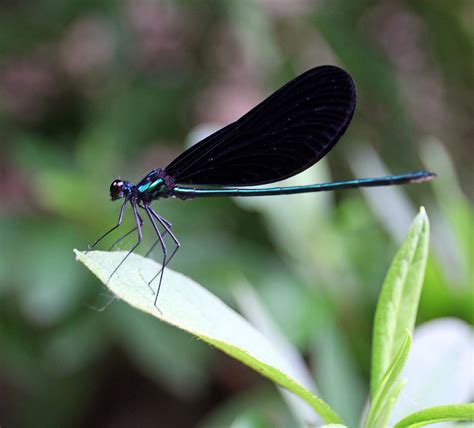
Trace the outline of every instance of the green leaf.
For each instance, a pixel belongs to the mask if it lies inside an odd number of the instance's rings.
[[[406,383],[404,379],[397,381],[393,386],[388,394],[384,400],[379,412],[376,416],[375,422],[371,425],[374,427],[387,427],[389,419],[394,406],[402,390]]]
[[[326,403],[296,381],[291,365],[277,352],[271,342],[253,327],[243,318],[206,289],[179,273],[166,269],[158,301],[159,311],[154,305],[154,296],[147,283],[158,271],[160,267],[156,262],[133,253],[112,278],[108,281],[110,275],[126,254],[125,252],[109,252],[95,251],[86,253],[75,250],[76,258],[84,264],[120,299],[138,309],[194,335],[247,365],[302,398],[328,423],[340,423],[341,419]],[[185,354],[176,358],[186,358]]]
[[[411,335],[409,331],[406,331],[405,339],[400,348],[391,365],[387,370],[382,379],[376,393],[373,398],[365,425],[368,428],[374,427],[375,428],[386,426],[391,411],[405,382],[397,380],[407,360],[411,344]]]
[[[452,421],[474,421],[474,403],[468,403],[466,404],[458,404],[442,405],[429,408],[413,413],[404,418],[396,424],[394,428],[412,428],[441,422]]]
[[[407,237],[392,263],[388,273],[385,279],[375,314],[373,340],[371,376],[371,398],[373,402],[382,383],[383,378],[401,346],[407,330],[411,333],[414,327],[418,305],[422,287],[428,254],[429,234],[429,224],[425,209],[421,208],[410,229]]]

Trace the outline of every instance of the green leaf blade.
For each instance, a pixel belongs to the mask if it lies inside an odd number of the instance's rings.
[[[429,222],[425,210],[421,208],[410,229],[406,239],[393,261],[384,282],[375,315],[373,341],[371,376],[371,396],[373,400],[385,374],[392,363],[402,344],[407,330],[412,333],[414,328],[428,254],[429,234]]]
[[[372,400],[370,408],[365,425],[368,428],[374,428],[386,426],[389,416],[405,382],[398,379],[408,357],[411,345],[411,335],[408,330],[405,335],[404,341],[401,346],[391,365],[387,370],[382,379],[378,389]]]
[[[291,366],[275,349],[270,341],[253,327],[243,318],[206,289],[183,275],[166,268],[166,270],[158,301],[159,310],[154,307],[154,295],[147,283],[159,270],[160,266],[151,260],[132,253],[129,258],[108,282],[109,276],[124,257],[125,252],[83,252],[75,251],[77,259],[87,267],[120,299],[134,307],[172,325],[190,333],[247,365],[281,386],[291,391],[307,402],[327,423],[341,423],[341,418],[322,400],[295,380]]]
[[[395,425],[394,428],[413,428],[441,422],[454,421],[474,421],[474,403],[467,403],[465,404],[460,404],[442,405],[429,408],[413,413],[404,418]]]

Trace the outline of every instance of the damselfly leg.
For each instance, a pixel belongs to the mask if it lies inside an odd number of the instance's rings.
[[[125,200],[121,207],[118,220],[116,225],[109,230],[98,238],[92,245],[89,245],[89,249],[93,249],[107,236],[119,227],[122,223],[125,208],[128,202],[127,198]]]
[[[137,241],[118,265],[113,271],[110,275],[107,282],[112,278],[117,271],[122,265],[130,255],[141,243],[143,239],[142,228],[142,224],[143,222],[138,212],[137,207],[134,203],[131,204],[133,212],[137,230],[138,237]]]
[[[177,238],[174,234],[171,229],[171,223],[164,218],[159,215],[149,206],[149,211],[158,222],[162,225],[164,229],[171,237],[175,244],[175,248],[165,264],[162,267],[158,273],[149,281],[150,285],[161,273],[161,272],[170,262],[179,249],[181,244]]]
[[[161,285],[162,280],[164,271],[163,267],[166,265],[167,255],[167,249],[166,244],[160,232],[153,216],[148,206],[145,206],[145,210],[149,218],[155,232],[161,245],[163,255],[162,266],[159,273],[160,275],[159,282],[155,297],[154,304],[156,308],[156,304]],[[148,284],[151,288],[151,283],[155,277]]]
[[[111,244],[111,245],[107,250],[107,251],[111,251],[121,242],[129,236],[135,231],[137,230],[137,227],[135,226],[126,233],[120,237],[115,241]],[[142,225],[143,227],[143,224]]]
[[[112,244],[108,249],[107,251],[111,251],[121,242],[130,235],[136,230],[137,230],[137,226],[135,226],[115,241]],[[140,215],[139,214],[140,224],[142,227],[143,225],[143,221]]]

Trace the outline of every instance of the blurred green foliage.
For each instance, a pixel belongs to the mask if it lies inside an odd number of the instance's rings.
[[[403,231],[409,227],[401,221],[406,211],[424,203],[431,220],[433,241],[420,308],[419,321],[446,315],[472,320],[473,203],[465,195],[472,180],[472,97],[474,86],[473,26],[474,6],[471,1],[408,1],[210,0],[189,2],[169,0],[38,2],[3,2],[0,12],[0,176],[3,182],[0,209],[0,424],[7,426],[109,426],[114,425],[167,426],[222,426],[235,419],[249,426],[288,426],[290,416],[268,384],[232,361],[168,326],[162,325],[118,303],[97,311],[108,299],[99,283],[74,261],[72,248],[84,248],[116,221],[117,207],[108,201],[108,185],[118,176],[138,181],[150,168],[165,165],[182,150],[189,130],[204,122],[227,124],[279,86],[305,69],[325,63],[337,63],[352,73],[358,89],[358,107],[353,123],[326,163],[317,166],[307,178],[340,179],[352,176],[352,156],[368,143],[391,172],[429,168],[440,175],[432,184],[401,189],[406,206],[380,216],[384,208],[356,191],[329,195],[297,196],[251,205],[229,200],[157,202],[156,209],[172,222],[183,245],[172,265],[233,305],[231,290],[244,277],[255,287],[283,332],[311,359],[329,403],[352,423],[361,408],[360,391],[369,388],[359,380],[368,373],[372,318],[381,283],[399,242],[385,219],[391,216]],[[329,399],[342,374],[326,354],[335,348],[347,363],[345,373],[354,389],[343,409]],[[159,344],[147,338],[160,336]]]

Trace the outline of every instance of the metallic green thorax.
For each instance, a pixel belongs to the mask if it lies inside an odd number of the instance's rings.
[[[139,199],[147,200],[149,202],[153,200],[165,197],[168,197],[172,195],[172,190],[175,185],[174,179],[168,175],[166,173],[163,169],[159,168],[153,170],[135,186],[136,192]]]
[[[167,175],[163,169],[159,168],[154,170],[153,170],[146,176],[135,186],[133,186],[135,195],[137,199],[148,203],[153,200],[172,196],[172,190],[175,184],[173,178]]]
[[[137,188],[140,193],[151,193],[151,192],[155,193],[159,193],[165,185],[164,184],[164,180],[161,178],[159,178],[153,181],[146,182],[142,184]]]

